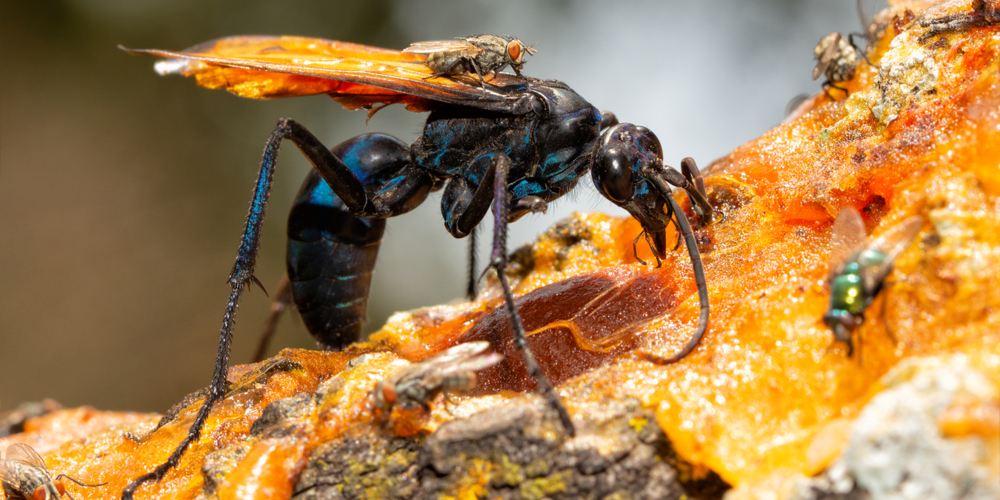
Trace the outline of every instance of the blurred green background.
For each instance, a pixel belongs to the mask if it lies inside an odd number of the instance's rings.
[[[0,344],[3,365],[0,410],[49,396],[68,406],[90,404],[102,409],[160,411],[209,382],[228,288],[225,282],[235,256],[263,143],[279,117],[295,117],[330,146],[362,132],[385,131],[412,143],[425,118],[397,107],[383,110],[366,126],[364,112],[346,112],[326,96],[257,102],[197,87],[189,78],[156,76],[152,58],[129,57],[115,46],[178,50],[213,38],[241,34],[296,34],[402,49],[411,42],[482,33],[511,34],[539,49],[524,68],[527,75],[564,80],[599,108],[614,111],[621,120],[648,126],[659,135],[669,164],[691,155],[703,166],[781,122],[787,102],[796,94],[817,92],[820,84],[810,81],[813,45],[827,32],[859,30],[852,1],[741,0],[637,2],[367,0],[363,2],[302,0],[274,1],[242,0],[3,0],[0,15]],[[389,222],[370,301],[368,331],[378,328],[392,312],[445,302],[463,294],[465,242],[452,239],[443,228],[437,194],[419,209]],[[284,273],[285,217],[308,165],[294,147],[286,146],[279,162],[256,275],[272,291]],[[544,214],[515,223],[509,247],[525,243],[562,216],[577,210],[623,213],[597,195],[588,180]],[[270,301],[254,288],[241,303],[232,358],[234,364],[250,360]],[[271,348],[313,346],[299,321],[285,318]]]

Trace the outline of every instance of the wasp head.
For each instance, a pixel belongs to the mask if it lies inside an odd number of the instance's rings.
[[[665,229],[670,222],[671,214],[663,194],[650,180],[650,176],[658,175],[665,168],[662,161],[662,150],[658,138],[647,128],[622,122],[609,128],[598,139],[592,159],[591,172],[595,187],[606,198],[626,210],[642,225],[652,249],[660,259],[666,256],[666,240]]]

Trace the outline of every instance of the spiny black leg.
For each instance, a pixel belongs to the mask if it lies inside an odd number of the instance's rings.
[[[159,465],[155,470],[136,479],[123,490],[122,500],[130,500],[138,487],[150,480],[159,481],[171,469],[175,467],[188,447],[198,439],[213,405],[224,396],[227,385],[226,378],[236,310],[243,291],[251,283],[259,283],[253,274],[260,237],[278,153],[282,139],[291,138],[329,184],[338,188],[338,193],[349,208],[365,211],[367,199],[360,181],[339,159],[306,129],[292,120],[282,118],[266,142],[261,163],[235,264],[228,280],[231,291],[224,314],[214,374],[206,399],[188,433],[164,464]]]
[[[169,470],[177,466],[183,454],[192,443],[198,440],[202,429],[213,405],[224,396],[225,392],[229,350],[232,337],[232,329],[236,307],[245,284],[241,283],[233,289],[228,302],[224,318],[216,366],[212,384],[204,402],[189,430],[188,434],[176,448],[167,460],[151,472],[137,478],[122,491],[122,500],[132,500],[134,492],[145,482],[153,480],[157,482],[163,478]]]
[[[256,352],[253,358],[253,362],[258,362],[265,359],[267,350],[281,316],[285,310],[293,301],[291,283],[287,275],[282,278],[277,288],[274,299],[270,307],[269,315],[264,329],[260,338]]]
[[[703,265],[700,257],[700,253],[690,225],[683,211],[672,195],[671,190],[662,176],[653,174],[648,176],[667,201],[674,215],[674,219],[683,236],[691,259],[699,296],[700,308],[699,322],[694,335],[676,354],[666,358],[650,353],[639,353],[643,358],[658,364],[670,364],[682,359],[695,349],[700,342],[707,328],[709,316],[709,303]]]
[[[472,229],[469,240],[468,269],[468,278],[466,296],[469,301],[471,301],[475,299],[477,295],[477,282],[478,282],[476,274],[477,268],[477,238],[478,226]]]
[[[553,387],[541,369],[526,343],[526,336],[521,323],[510,287],[504,271],[507,259],[506,242],[510,197],[507,187],[507,180],[511,162],[507,155],[500,154],[492,158],[491,170],[495,170],[494,185],[494,239],[490,262],[490,266],[495,269],[503,291],[506,304],[513,328],[515,345],[522,353],[528,373],[537,381],[539,389],[549,405],[557,411],[564,427],[569,436],[575,436],[575,429],[568,413],[555,392]]]

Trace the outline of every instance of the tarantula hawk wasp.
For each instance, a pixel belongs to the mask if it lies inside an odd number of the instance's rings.
[[[570,191],[589,169],[598,192],[638,219],[657,258],[667,255],[665,229],[671,222],[679,228],[693,263],[701,307],[698,328],[688,345],[673,357],[653,361],[675,362],[696,346],[707,326],[709,306],[700,254],[690,226],[669,185],[684,188],[703,223],[710,223],[713,209],[697,186],[697,171],[685,175],[664,165],[659,139],[647,128],[618,122],[612,113],[602,113],[562,82],[496,73],[485,88],[463,74],[435,78],[423,55],[313,38],[244,36],[211,41],[180,52],[123,49],[132,54],[149,54],[169,58],[156,64],[158,73],[194,76],[200,86],[225,89],[240,96],[258,98],[327,94],[351,110],[401,102],[411,111],[431,111],[421,135],[411,146],[386,134],[368,133],[327,149],[309,130],[291,119],[281,119],[267,141],[236,261],[229,277],[231,289],[222,324],[217,362],[208,395],[187,435],[164,464],[131,483],[122,493],[125,500],[145,481],[161,479],[199,435],[212,405],[223,397],[236,309],[244,288],[253,283],[256,254],[279,146],[283,140],[291,140],[313,164],[289,215],[288,271],[294,300],[311,334],[325,347],[336,350],[359,338],[371,275],[386,218],[406,213],[422,203],[430,191],[443,188],[442,207],[446,230],[457,238],[468,236],[492,208],[495,225],[490,267],[496,270],[513,327],[514,342],[548,404],[557,411],[569,436],[574,434],[572,421],[528,347],[505,272],[507,225],[528,213],[543,211],[548,203]]]

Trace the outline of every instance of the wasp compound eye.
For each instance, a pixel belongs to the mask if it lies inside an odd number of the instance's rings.
[[[633,197],[632,170],[632,158],[624,150],[614,147],[599,150],[598,164],[593,167],[592,174],[596,185],[604,196],[616,203],[620,204],[628,202]]]
[[[636,141],[644,150],[653,152],[658,159],[662,159],[662,148],[660,142],[655,134],[647,128],[642,126],[636,126],[635,131]]]

